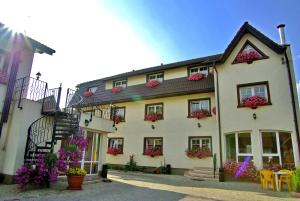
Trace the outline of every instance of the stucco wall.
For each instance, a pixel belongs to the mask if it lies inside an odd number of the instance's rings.
[[[282,64],[281,59],[284,55],[279,55],[263,44],[250,34],[246,34],[235,48],[227,60],[222,66],[218,66],[219,76],[220,98],[220,103],[223,140],[223,147],[225,149],[224,134],[234,131],[242,131],[244,130],[251,131],[251,138],[254,157],[254,161],[260,168],[262,164],[262,157],[261,159],[262,147],[260,133],[261,130],[279,130],[292,132],[295,160],[298,165],[299,163],[299,159],[296,142],[296,138],[293,121],[293,116],[292,109],[286,64]],[[261,81],[269,81],[270,96],[272,105],[259,107],[255,110],[247,108],[237,108],[238,103],[237,98],[237,85],[240,84],[256,82],[260,82]],[[247,39],[268,56],[269,56],[269,59],[255,61],[251,64],[244,63],[238,64],[231,64],[240,49]],[[252,116],[254,112],[257,116],[256,121]],[[225,155],[224,150],[223,155],[225,160]]]
[[[187,118],[188,114],[188,100],[191,99],[204,98],[211,97],[211,107],[215,106],[214,93],[208,93],[204,94],[198,94],[165,98],[139,101],[120,104],[118,106],[126,106],[126,122],[124,122],[117,124],[117,131],[113,134],[108,134],[108,137],[124,137],[124,154],[115,156],[107,154],[106,157],[108,163],[119,164],[126,164],[129,160],[129,155],[134,154],[138,165],[149,166],[160,166],[165,158],[166,163],[171,165],[175,168],[209,167],[213,166],[212,157],[204,159],[190,159],[185,155],[185,151],[188,147],[188,136],[212,136],[212,148],[213,153],[218,153],[218,146],[214,146],[217,140],[216,123],[216,117],[214,116],[199,120],[191,118]],[[144,137],[163,137],[163,156],[155,157],[144,156],[143,151]],[[152,122],[144,121],[145,104],[154,103],[158,103],[163,101],[164,119],[156,122]],[[198,121],[201,125],[201,129],[197,126]],[[151,129],[151,125],[155,125],[155,129]]]

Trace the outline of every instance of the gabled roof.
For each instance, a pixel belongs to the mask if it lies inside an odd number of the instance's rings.
[[[250,33],[268,47],[277,53],[283,53],[285,49],[285,46],[280,45],[272,40],[256,29],[247,22],[245,22],[236,34],[232,41],[230,43],[225,50],[222,57],[221,62],[224,62],[229,56],[240,40],[246,33]]]
[[[55,53],[55,50],[29,37],[24,35],[25,34],[20,34],[17,36],[24,38],[28,43],[30,45],[32,49],[34,49],[36,53],[45,53],[51,55]],[[9,28],[4,25],[4,24],[0,22],[0,39],[3,38],[9,39],[7,38],[12,37],[12,33],[9,29]]]

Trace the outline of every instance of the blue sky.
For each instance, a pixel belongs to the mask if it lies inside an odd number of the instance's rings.
[[[91,0],[87,1],[71,0],[50,0],[46,1],[32,0],[2,0],[0,5],[6,8],[0,12],[0,20],[12,27],[51,47],[57,51],[53,56],[43,55],[36,55],[33,65],[32,75],[39,71],[43,74],[41,79],[49,82],[51,86],[55,87],[62,83],[64,88],[73,88],[79,83],[137,69],[204,56],[213,54],[222,53],[242,24],[246,21],[278,43],[279,38],[276,26],[281,23],[286,23],[286,37],[288,42],[292,44],[297,80],[300,81],[300,39],[299,35],[300,31],[299,15],[300,11],[300,0],[254,0],[250,1],[238,0],[229,0],[225,1],[217,0],[113,0]]]

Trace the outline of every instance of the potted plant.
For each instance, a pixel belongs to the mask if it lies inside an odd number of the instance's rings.
[[[84,97],[89,97],[93,95],[92,91],[85,91],[83,94]]]
[[[66,173],[69,187],[68,185],[68,189],[70,190],[80,190],[82,189],[82,185],[84,178],[86,174],[86,171],[83,169],[76,167],[72,167],[68,168],[68,169]]]
[[[68,189],[77,190],[77,189],[81,189],[81,185],[83,180],[86,173],[85,170],[83,170],[77,167],[82,159],[83,155],[83,151],[87,148],[88,142],[86,138],[84,137],[82,129],[80,127],[80,131],[79,133],[74,135],[67,138],[64,143],[61,147],[58,152],[59,157],[58,158],[58,169],[63,172],[65,172],[68,178],[68,185],[69,183]],[[73,180],[77,180],[75,181],[73,183]],[[78,176],[80,177],[75,177]]]
[[[158,114],[154,113],[150,113],[150,114],[145,115],[145,121],[150,121],[154,122],[160,119],[161,116]]]
[[[160,83],[160,82],[156,80],[152,80],[148,81],[145,85],[146,87],[153,88],[161,84]]]
[[[121,92],[122,88],[120,87],[113,87],[111,90],[112,93],[117,93]]]
[[[204,147],[202,148],[203,147],[199,148],[201,147],[194,149],[186,150],[186,155],[191,158],[197,158],[201,159],[203,158],[210,157],[212,156],[211,151],[209,148]]]
[[[266,98],[256,95],[254,96],[248,97],[243,99],[242,102],[243,106],[253,108],[251,109],[255,109],[258,107],[256,106],[266,105],[267,103],[267,102]]]
[[[196,73],[191,75],[188,77],[189,82],[190,81],[197,81],[202,79],[206,76],[205,75],[200,73]]]
[[[122,154],[123,153],[122,148],[112,147],[108,147],[107,152],[107,153],[115,156],[119,154]]]
[[[293,196],[299,198],[300,198],[300,167],[299,167],[293,172],[292,177],[291,179],[294,192],[293,191]]]
[[[152,147],[149,146],[149,147],[145,149],[144,154],[144,155],[151,156],[151,157],[158,156],[162,155],[162,152],[160,147],[154,147],[150,146]]]
[[[239,63],[246,63],[250,64],[255,60],[257,60],[261,58],[261,56],[255,51],[243,51],[239,53],[236,58],[236,62]]]
[[[198,110],[191,113],[191,117],[194,118],[195,118],[199,119],[208,117],[210,115],[209,112],[209,111],[201,109],[202,110]]]

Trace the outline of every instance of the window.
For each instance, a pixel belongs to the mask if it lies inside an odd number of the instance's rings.
[[[253,96],[257,96],[264,97],[270,105],[269,89],[268,82],[261,82],[259,83],[242,84],[237,86],[238,94],[238,100],[239,106],[242,106],[242,101],[246,98]]]
[[[164,78],[163,73],[155,73],[157,74],[152,74],[148,75],[148,77],[147,81],[156,80],[160,82],[164,82],[163,81]]]
[[[191,67],[193,68],[189,68],[189,76],[194,74],[198,74],[197,73],[203,74],[207,76],[208,74],[208,67]]]
[[[89,87],[87,91],[94,93],[96,92],[97,88],[98,87]]]
[[[234,133],[228,134],[226,136],[226,157],[227,161],[235,161],[242,162],[248,158],[251,160],[253,159],[252,146],[251,140],[251,136],[250,132],[236,132],[238,133]]]
[[[113,87],[115,87],[126,88],[127,86],[127,80],[121,80],[117,81],[114,81],[113,83]]]
[[[294,159],[292,142],[291,135],[291,134],[287,132],[269,131],[271,132],[263,131],[265,132],[261,132],[263,155],[262,153],[263,164],[265,165],[269,163],[276,164],[280,164],[287,168],[294,167]]]
[[[160,151],[160,152],[162,156],[163,150],[163,138],[159,137],[158,138],[152,137],[147,137],[149,138],[144,138],[144,155],[147,150],[151,150],[155,152],[156,151]]]
[[[210,115],[211,112],[210,107],[210,99],[197,99],[193,100],[189,100],[189,115],[190,117],[192,113],[195,112],[203,110],[207,111]]]
[[[121,122],[124,122],[125,120],[125,107],[118,107],[117,106],[115,115],[119,117]]]
[[[163,103],[158,103],[156,104],[147,104],[145,107],[145,115],[154,114],[158,115],[159,119],[163,119]]]
[[[211,141],[211,137],[189,137],[189,150],[192,150],[200,148],[207,148],[211,150],[212,150]]]
[[[109,148],[113,148],[122,149],[122,153],[123,151],[123,143],[124,139],[122,138],[109,138],[108,141],[108,146]]]

